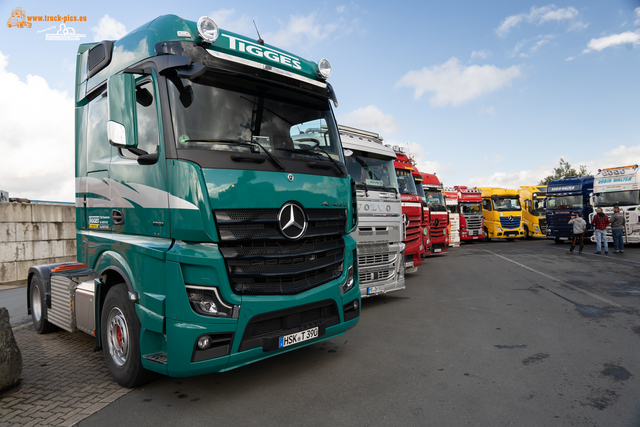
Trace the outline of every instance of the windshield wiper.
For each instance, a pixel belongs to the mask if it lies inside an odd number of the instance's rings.
[[[302,148],[298,149],[284,148],[279,149],[281,150],[293,153],[306,153],[315,155],[322,159],[325,158],[319,154],[322,153],[326,156],[336,168],[338,172],[342,175],[344,175],[344,171],[340,167],[338,163],[330,156],[330,154],[323,149],[318,147],[313,148],[315,149]]]
[[[191,139],[183,140],[182,143],[194,142],[215,143],[230,144],[241,145],[245,145],[249,146],[256,145],[261,148],[264,152],[279,170],[285,171],[285,168],[279,160],[268,151],[259,143],[256,141],[239,140],[229,139],[219,138],[221,139]]]

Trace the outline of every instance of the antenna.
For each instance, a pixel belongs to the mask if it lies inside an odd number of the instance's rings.
[[[261,37],[256,24],[254,19],[253,23],[259,38],[258,37],[257,43],[261,45],[264,45],[264,41]]]

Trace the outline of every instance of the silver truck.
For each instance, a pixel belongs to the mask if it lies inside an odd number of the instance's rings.
[[[383,145],[382,139],[378,134],[346,126],[339,125],[339,131],[345,154],[346,163],[350,176],[356,182],[359,224],[353,235],[357,242],[359,282],[362,298],[405,288],[404,249],[404,227],[402,219],[402,208],[393,161],[396,157],[393,150]]]

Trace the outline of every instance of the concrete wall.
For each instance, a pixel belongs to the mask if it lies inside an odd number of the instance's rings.
[[[35,265],[75,261],[76,253],[75,205],[47,204],[0,202],[0,283],[26,279],[29,267]]]

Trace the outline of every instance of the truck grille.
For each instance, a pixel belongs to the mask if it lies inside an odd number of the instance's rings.
[[[546,235],[547,231],[547,229],[546,218],[539,218],[539,225],[541,233]]]
[[[277,209],[249,209],[245,210],[213,210],[220,238],[220,250],[225,260],[232,289],[235,293],[247,295],[270,294],[296,294],[321,285],[337,278],[342,274],[345,247],[342,236],[346,231],[346,209],[310,209],[305,211],[309,221],[306,236],[299,241],[293,242],[284,238],[278,230]]]
[[[513,229],[518,228],[520,227],[521,217],[519,216],[513,216],[511,220],[507,217],[500,217],[500,222],[502,227],[506,229]]]
[[[482,216],[478,215],[469,215],[471,216],[464,215],[464,217],[466,221],[468,230],[472,230],[481,229],[482,227]]]
[[[393,255],[388,253],[386,254],[365,255],[361,255],[358,257],[359,267],[361,267],[389,262],[392,259]]]
[[[367,283],[379,281],[387,279],[393,276],[394,272],[393,268],[388,270],[384,270],[372,272],[359,272],[359,279],[360,287],[367,287],[362,285]]]

